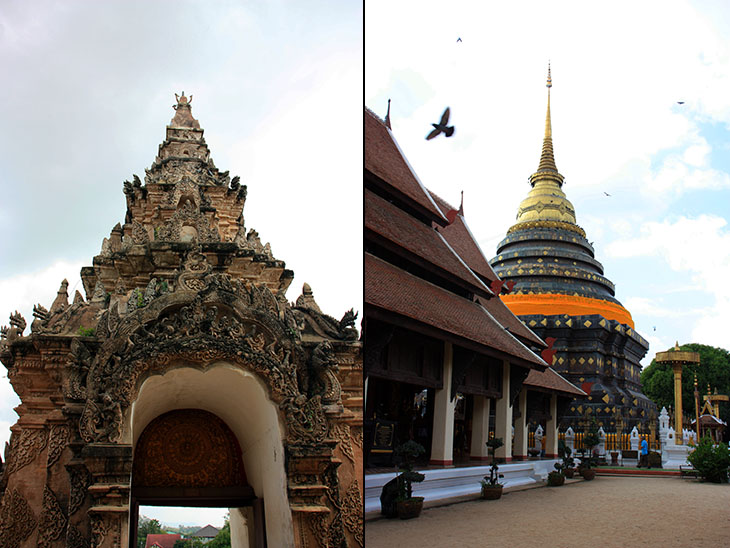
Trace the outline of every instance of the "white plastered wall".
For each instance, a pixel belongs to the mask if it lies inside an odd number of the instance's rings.
[[[135,444],[145,427],[158,416],[169,411],[188,408],[201,409],[215,414],[229,426],[239,441],[248,481],[258,497],[264,499],[267,541],[268,546],[294,547],[292,516],[287,497],[287,483],[284,458],[283,440],[285,429],[279,418],[278,407],[268,396],[266,387],[256,374],[237,366],[226,363],[216,363],[204,371],[186,367],[173,369],[162,375],[154,375],[145,380],[125,419],[123,442]],[[242,536],[246,534],[245,528],[236,527]]]

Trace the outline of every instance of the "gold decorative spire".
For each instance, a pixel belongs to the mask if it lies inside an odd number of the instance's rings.
[[[558,172],[555,162],[552,141],[551,119],[550,106],[550,89],[552,85],[550,64],[548,70],[547,84],[548,94],[547,109],[545,125],[545,132],[541,156],[537,172],[530,177],[530,181],[533,186],[540,179],[542,174],[548,172],[555,181],[562,186],[563,178]]]
[[[543,146],[538,170],[528,178],[532,188],[520,205],[517,216],[517,224],[509,230],[515,229],[520,223],[531,222],[558,222],[562,228],[576,232],[584,236],[582,229],[576,225],[575,209],[562,190],[564,179],[557,169],[554,158],[552,139],[550,101],[550,91],[552,86],[551,71],[549,64],[547,80],[548,97]]]

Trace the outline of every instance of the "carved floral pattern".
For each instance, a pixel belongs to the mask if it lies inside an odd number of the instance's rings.
[[[355,463],[355,457],[352,442],[352,437],[350,427],[346,424],[341,423],[331,426],[331,436],[338,441],[340,450],[349,460]]]
[[[90,544],[88,540],[83,535],[73,524],[69,524],[66,537],[66,542],[67,548],[90,548]]]
[[[344,525],[353,535],[360,546],[364,545],[363,521],[362,508],[362,497],[358,482],[355,480],[348,488],[342,500],[342,510]]]
[[[68,425],[64,424],[57,424],[50,427],[47,457],[47,467],[50,467],[58,461],[64,449],[68,444],[70,437],[70,429]]]
[[[0,546],[7,548],[18,548],[23,541],[28,538],[36,527],[36,519],[28,503],[18,491],[14,490],[5,492],[0,509]]]
[[[47,433],[45,429],[32,428],[24,428],[19,434],[15,433],[11,436],[10,445],[10,450],[8,458],[6,475],[12,473],[22,468],[32,462],[41,451],[45,448],[47,441]]]
[[[53,542],[60,539],[66,528],[67,522],[67,518],[64,514],[52,490],[46,484],[43,494],[43,509],[41,518],[40,529],[38,540],[38,548],[44,548],[50,546]]]
[[[135,485],[149,487],[171,486],[186,487],[222,487],[246,485],[246,478],[240,449],[234,434],[226,424],[214,414],[196,409],[185,409],[169,412],[153,420],[142,433],[136,447],[133,476]]]
[[[91,475],[84,465],[68,465],[67,469],[70,481],[69,516],[71,516],[82,507],[87,494],[87,490],[91,482]]]

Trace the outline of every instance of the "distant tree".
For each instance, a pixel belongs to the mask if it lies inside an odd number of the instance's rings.
[[[227,518],[223,527],[219,532],[217,536],[208,543],[206,544],[206,548],[231,548],[231,541],[230,524]]]
[[[159,534],[164,533],[160,523],[157,519],[146,519],[141,519],[137,530],[138,548],[144,548],[146,541],[147,534]]]
[[[693,416],[695,407],[694,396],[694,374],[697,374],[700,397],[700,408],[705,401],[701,397],[707,393],[708,382],[714,394],[715,387],[720,394],[730,395],[730,352],[724,349],[695,343],[680,345],[681,350],[700,353],[700,366],[690,365],[684,367],[682,378],[682,406],[685,413]],[[654,359],[641,373],[641,382],[645,394],[657,404],[658,408],[674,406],[674,386],[672,367],[666,364],[659,364]],[[720,418],[726,422],[730,422],[730,405],[720,403]],[[726,429],[725,436],[726,442],[730,433]]]

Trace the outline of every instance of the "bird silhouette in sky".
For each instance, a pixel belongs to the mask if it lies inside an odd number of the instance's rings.
[[[610,197],[612,195],[604,191],[603,193],[605,194],[605,195]]]
[[[682,105],[684,104],[684,101],[678,101],[677,104]]]
[[[462,42],[462,40],[459,36],[457,39],[457,42]]]
[[[451,108],[447,107],[442,115],[439,123],[432,123],[432,125],[435,129],[426,136],[426,140],[431,140],[442,132],[448,137],[452,136],[454,132],[454,126],[447,126],[449,119],[450,113],[450,109]]]

